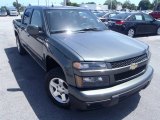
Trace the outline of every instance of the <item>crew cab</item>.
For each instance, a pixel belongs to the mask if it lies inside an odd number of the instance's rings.
[[[100,107],[115,105],[125,98],[147,87],[151,81],[153,73],[153,68],[149,65],[150,55],[149,46],[146,44],[116,32],[109,30],[91,11],[84,8],[76,7],[53,7],[31,6],[26,8],[22,19],[17,19],[13,21],[15,36],[16,37],[17,49],[20,55],[24,55],[27,51],[46,72],[46,90],[49,96],[53,101],[56,104],[62,107],[67,108],[73,107],[84,110],[85,109],[94,109]]]

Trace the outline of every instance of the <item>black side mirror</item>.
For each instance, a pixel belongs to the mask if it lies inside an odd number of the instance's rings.
[[[27,30],[27,31],[30,35],[35,36],[39,34],[40,32],[40,28],[38,26],[28,25]]]

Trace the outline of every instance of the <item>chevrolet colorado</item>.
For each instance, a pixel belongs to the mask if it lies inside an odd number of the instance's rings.
[[[46,89],[49,96],[55,104],[68,109],[71,106],[81,109],[94,109],[99,107],[115,105],[116,104],[123,99],[147,87],[152,79],[153,71],[152,67],[148,65],[150,58],[149,46],[141,42],[110,30],[88,10],[84,8],[74,7],[53,7],[31,6],[26,8],[22,19],[17,19],[13,21],[14,29],[18,51],[23,56],[27,51],[46,72]]]

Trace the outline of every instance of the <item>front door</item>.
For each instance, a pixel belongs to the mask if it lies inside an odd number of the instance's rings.
[[[45,39],[44,34],[40,34],[36,36],[29,35],[28,37],[29,41],[27,42],[29,42],[29,46],[30,46],[33,53],[41,60],[43,60],[43,44]],[[42,21],[41,11],[39,10],[34,10],[32,15],[30,25],[36,26],[40,28],[38,29],[43,32],[43,28]]]

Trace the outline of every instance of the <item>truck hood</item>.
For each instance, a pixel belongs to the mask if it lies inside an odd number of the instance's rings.
[[[67,34],[67,33],[52,34],[51,36],[53,39],[58,41],[61,42],[69,47],[86,61],[109,61],[107,62],[115,61],[137,56],[142,54],[146,52],[146,50],[148,47],[149,46],[137,40],[128,37],[119,33],[108,30],[106,31],[98,31],[94,32],[94,31],[74,33]]]

